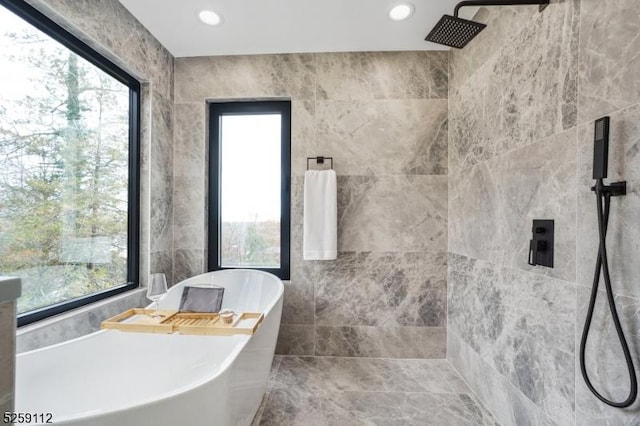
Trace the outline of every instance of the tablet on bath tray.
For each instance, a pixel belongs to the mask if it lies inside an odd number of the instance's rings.
[[[179,309],[180,312],[197,312],[216,313],[220,311],[223,299],[224,291],[224,287],[214,286],[199,287],[195,286],[184,286]]]

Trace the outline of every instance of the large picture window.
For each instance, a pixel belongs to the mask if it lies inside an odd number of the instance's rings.
[[[0,0],[0,153],[0,275],[21,276],[23,284],[22,296],[18,300],[18,324],[22,325],[137,287],[138,183],[138,148],[139,82],[23,1]]]
[[[209,270],[236,268],[249,268],[263,270],[273,273],[283,279],[289,279],[290,243],[290,101],[266,101],[262,102],[245,102],[211,103],[210,108],[209,220]]]

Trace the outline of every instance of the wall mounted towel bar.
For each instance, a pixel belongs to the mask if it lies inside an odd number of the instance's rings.
[[[307,157],[307,170],[311,169],[310,168],[310,161],[314,160],[315,162],[316,160],[316,164],[324,164],[325,160],[329,160],[330,162],[330,168],[333,169],[333,158],[331,157],[318,156],[316,157]]]

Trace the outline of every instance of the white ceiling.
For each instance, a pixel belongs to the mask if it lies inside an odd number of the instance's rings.
[[[410,0],[416,7],[412,17],[402,22],[393,22],[388,17],[388,10],[400,0],[119,0],[175,57],[279,53],[361,51],[440,50],[445,47],[424,41],[427,34],[444,13],[451,14],[458,0]],[[221,26],[212,27],[202,24],[196,15],[203,9],[210,9],[222,14],[224,22]],[[471,8],[462,8],[466,16],[472,15],[475,11]]]

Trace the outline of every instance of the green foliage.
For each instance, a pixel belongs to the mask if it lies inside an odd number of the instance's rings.
[[[128,135],[128,88],[35,30],[4,34],[6,45],[15,46],[8,51],[0,51],[0,57],[5,63],[22,64],[26,75],[18,82],[25,95],[17,98],[0,97],[0,232],[0,275],[17,275],[23,277],[23,296],[18,302],[19,311],[23,312],[122,284],[126,281],[127,245]],[[109,241],[109,248],[100,247],[100,255],[90,255],[102,238]]]

